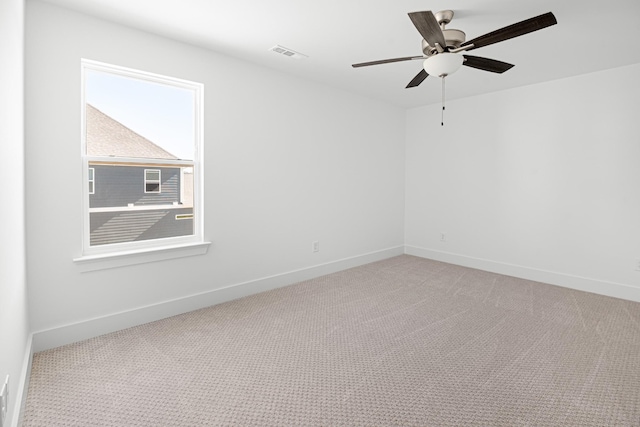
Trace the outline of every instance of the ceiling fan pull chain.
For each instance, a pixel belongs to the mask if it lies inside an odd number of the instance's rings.
[[[442,103],[441,122],[441,126],[445,125],[444,124],[444,120],[445,102],[445,77],[444,75],[441,77],[442,81]]]

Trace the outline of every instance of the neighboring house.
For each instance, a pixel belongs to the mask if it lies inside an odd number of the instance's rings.
[[[193,168],[166,164],[162,160],[178,160],[178,158],[87,103],[86,108],[86,131],[87,155],[91,157],[110,157],[110,160],[89,161],[89,183],[90,245],[97,245],[189,235],[193,234]]]

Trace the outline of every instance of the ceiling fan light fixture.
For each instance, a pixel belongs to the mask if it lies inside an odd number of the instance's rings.
[[[451,75],[457,71],[462,65],[464,61],[463,56],[455,53],[444,52],[439,54],[431,56],[424,61],[423,66],[424,70],[430,75],[440,77]]]

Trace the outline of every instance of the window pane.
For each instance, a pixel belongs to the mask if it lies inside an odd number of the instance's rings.
[[[160,190],[160,184],[158,183],[147,183],[146,186],[145,191],[148,192],[159,192]]]
[[[160,179],[160,171],[158,170],[146,170],[145,172],[147,181],[159,181]]]
[[[193,91],[178,87],[89,69],[86,76],[87,125],[96,129],[87,129],[87,155],[94,156],[132,157],[193,160],[194,156],[195,120],[194,95]],[[127,137],[128,144],[122,144],[114,140],[118,136]],[[99,135],[101,140],[94,141]]]
[[[106,245],[194,235],[194,201],[197,197],[194,186],[194,172],[196,151],[196,85],[174,85],[168,78],[166,85],[160,76],[139,73],[141,78],[132,70],[115,69],[110,73],[102,66],[94,68],[87,66],[84,71],[85,119],[85,153],[89,167],[88,180],[89,196],[88,223],[88,248]],[[95,176],[100,176],[100,186],[95,185]]]
[[[142,185],[145,175],[145,169],[136,165],[90,163],[100,178],[101,185],[95,187],[95,193],[90,196],[89,216],[90,224],[90,245],[95,246],[116,243],[132,242],[162,238],[194,235],[194,219],[181,219],[183,215],[193,215],[193,180],[186,179],[181,167],[162,167],[159,172],[162,182],[147,182]]]

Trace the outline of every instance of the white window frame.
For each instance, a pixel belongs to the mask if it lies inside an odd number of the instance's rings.
[[[204,240],[203,184],[204,92],[203,84],[91,60],[81,59],[81,98],[80,103],[81,129],[82,195],[82,244],[81,255],[73,260],[87,270],[94,270],[200,254],[206,253],[209,243]],[[90,242],[90,232],[88,171],[90,162],[107,162],[113,158],[91,156],[87,155],[86,127],[86,100],[85,85],[88,71],[97,71],[181,88],[192,91],[194,96],[194,161],[154,159],[157,164],[192,166],[194,175],[193,184],[193,218],[194,231],[193,235],[91,246]],[[140,158],[119,158],[118,163],[140,164]]]
[[[144,193],[155,193],[159,194],[162,192],[161,189],[161,182],[162,180],[161,175],[161,170],[159,169],[144,169]],[[156,180],[149,180],[147,177],[147,172],[157,172],[158,174],[158,179]],[[158,190],[156,191],[148,191],[147,188],[147,184],[149,183],[154,184],[158,183]]]
[[[90,188],[89,190],[89,194],[95,194],[95,168],[91,167],[88,168],[88,173],[91,173],[91,178],[87,175]]]

